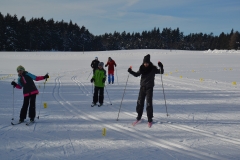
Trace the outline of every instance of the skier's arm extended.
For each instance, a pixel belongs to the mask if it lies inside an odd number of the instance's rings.
[[[129,68],[128,71],[129,73],[136,77],[140,76],[141,75],[140,68],[139,71],[135,72],[131,70],[133,69]]]

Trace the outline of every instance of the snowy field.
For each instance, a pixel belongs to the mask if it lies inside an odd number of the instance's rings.
[[[240,51],[222,51],[216,50],[212,51],[148,50],[134,50],[126,51],[89,52],[33,52],[0,52],[0,145],[0,160],[47,160],[51,159],[74,160],[80,159],[85,160],[124,160],[128,159],[135,160],[148,160],[163,159],[171,160],[222,159],[235,160],[240,159],[240,72]],[[116,121],[128,75],[127,69],[132,65],[133,71],[137,71],[142,62],[143,58],[146,54],[151,54],[151,60],[156,66],[159,59],[163,64],[166,73],[162,76],[169,116],[167,118],[161,76],[156,74],[153,101],[154,116],[152,129],[147,127],[147,119],[145,109],[143,116],[143,122],[134,127],[130,124],[136,119],[135,107],[138,95],[140,78],[129,76],[127,87],[118,121]],[[13,89],[10,84],[12,80],[17,79],[16,69],[17,65],[23,65],[28,72],[39,76],[49,73],[50,77],[44,88],[44,81],[35,82],[40,92],[36,99],[37,116],[36,123],[30,126],[23,124],[11,126],[12,117],[16,123],[19,119],[19,114],[23,101],[22,90]],[[92,100],[92,85],[88,77],[91,72],[90,63],[96,56],[105,64],[109,56],[117,62],[117,71],[115,71],[115,85],[106,85],[105,92],[104,107],[90,107]],[[104,127],[106,131],[106,136],[101,135]],[[43,103],[48,104],[45,109]]]

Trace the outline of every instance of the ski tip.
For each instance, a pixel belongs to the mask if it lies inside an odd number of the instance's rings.
[[[152,126],[152,122],[148,122],[148,127],[151,128]]]

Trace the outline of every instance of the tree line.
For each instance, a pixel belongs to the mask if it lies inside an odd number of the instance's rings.
[[[141,33],[137,32],[129,33],[125,32],[120,33],[115,31],[114,33],[105,33],[105,34],[96,36],[91,33],[83,26],[81,27],[71,21],[68,23],[63,21],[55,21],[52,19],[46,20],[43,18],[33,18],[27,21],[23,15],[19,20],[16,15],[12,16],[8,13],[5,17],[0,11],[0,51],[84,51],[98,51],[132,49],[169,49],[192,50],[225,49],[240,49],[240,36],[238,31],[231,30],[230,33],[222,33],[218,36],[213,35],[213,33],[208,34],[200,33],[192,33],[185,36],[179,29],[163,28],[161,32],[160,29],[155,27],[150,31],[144,31]]]

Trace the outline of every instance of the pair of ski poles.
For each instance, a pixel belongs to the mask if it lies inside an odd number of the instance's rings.
[[[14,100],[14,96],[15,98],[14,93],[14,88],[15,88],[13,85],[13,108],[12,119],[13,122],[14,118],[14,107],[15,109]],[[43,95],[45,90],[45,86],[47,79],[45,79],[43,91],[43,93],[41,97],[41,101],[40,106],[42,103]],[[41,106],[39,110],[38,117],[37,118],[39,119],[40,112],[41,110]],[[47,72],[47,74],[48,74],[48,73]],[[15,79],[14,80],[15,82]]]
[[[124,91],[121,102],[119,110],[118,115],[116,120],[118,121],[121,108],[123,99],[125,94],[126,88],[128,81],[130,73],[129,72],[127,79]],[[165,103],[166,111],[166,115],[169,116],[167,109],[167,107],[165,95],[163,83],[162,76],[161,72],[162,74],[161,67],[160,69],[161,79],[163,91]],[[132,68],[132,66],[129,67]]]

